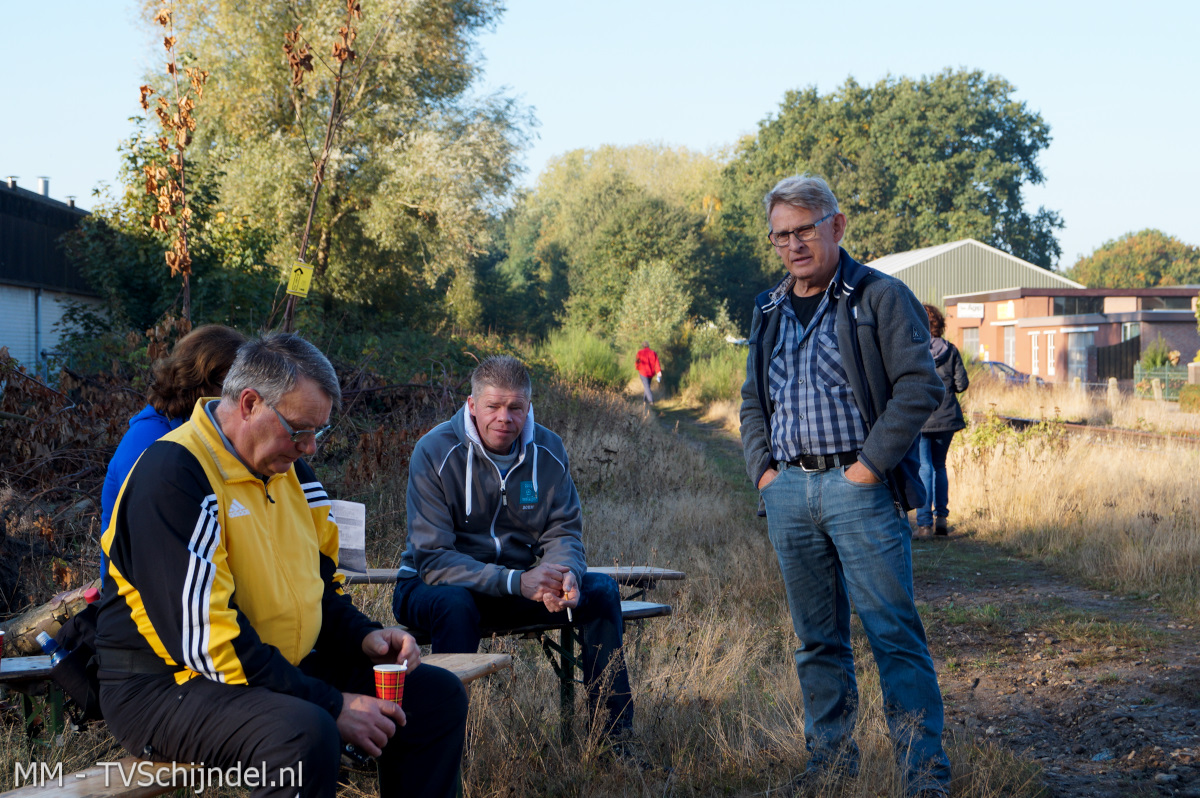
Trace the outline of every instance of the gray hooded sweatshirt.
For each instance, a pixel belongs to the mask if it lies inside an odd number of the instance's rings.
[[[559,436],[535,422],[531,406],[520,441],[518,459],[504,477],[484,448],[466,403],[452,419],[437,426],[420,439],[411,456],[407,497],[408,537],[398,578],[422,578],[426,584],[460,586],[487,595],[520,595],[520,575],[539,560],[569,566],[580,585],[586,569],[579,497],[569,472],[567,455]]]

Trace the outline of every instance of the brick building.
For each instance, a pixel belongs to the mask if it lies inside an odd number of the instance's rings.
[[[1131,379],[1133,366],[1144,348],[1161,336],[1170,349],[1181,351],[1181,363],[1191,361],[1200,347],[1196,313],[1198,286],[1142,289],[1013,288],[945,297],[946,337],[964,352],[980,359],[1002,361],[1018,370],[1052,382],[1072,381],[1076,376],[1085,382],[1097,382],[1108,378]]]

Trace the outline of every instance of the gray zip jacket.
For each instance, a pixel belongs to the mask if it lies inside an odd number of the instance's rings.
[[[938,405],[945,391],[930,354],[927,316],[921,304],[902,282],[857,262],[841,248],[835,309],[838,346],[856,404],[870,430],[858,459],[881,480],[889,484],[897,498],[920,485],[910,485],[897,470],[910,471],[914,482],[919,464],[914,443],[926,419]],[[748,474],[754,486],[768,469],[776,466],[770,450],[770,423],[774,408],[769,392],[767,369],[779,329],[781,303],[787,301],[795,279],[791,275],[756,298],[750,333],[746,380],[741,390],[741,433]]]
[[[520,575],[540,559],[570,567],[579,585],[586,570],[579,496],[569,472],[568,459],[560,437],[535,422],[531,406],[522,434],[518,459],[504,478],[482,444],[466,403],[456,415],[423,436],[415,446],[410,462],[407,496],[408,537],[398,576],[404,578],[422,577],[426,584],[460,586],[489,596],[520,595]]]

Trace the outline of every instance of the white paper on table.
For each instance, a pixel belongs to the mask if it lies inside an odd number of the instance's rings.
[[[345,570],[365,573],[367,568],[365,554],[365,521],[366,509],[364,504],[339,500],[331,500],[331,511],[339,530],[339,567]]]

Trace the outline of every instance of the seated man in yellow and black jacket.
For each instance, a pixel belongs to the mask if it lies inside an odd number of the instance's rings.
[[[130,752],[160,761],[203,763],[206,768],[265,767],[254,795],[334,795],[342,746],[348,743],[378,758],[381,795],[449,796],[455,793],[464,734],[467,698],[459,680],[447,671],[419,664],[419,650],[413,638],[398,627],[383,628],[355,609],[335,573],[339,539],[326,492],[301,457],[312,454],[341,396],[336,374],[317,348],[293,334],[271,334],[242,346],[226,378],[221,399],[198,401],[190,420],[146,449],[126,480],[101,543],[110,561],[97,624],[102,708],[110,730]],[[405,660],[410,665],[403,706],[374,698],[371,664]]]

